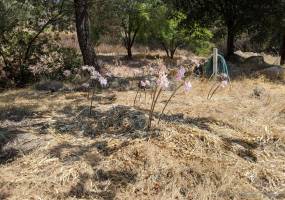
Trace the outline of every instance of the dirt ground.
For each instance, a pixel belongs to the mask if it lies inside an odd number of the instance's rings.
[[[32,88],[6,91],[0,94],[0,199],[152,199],[211,199],[232,200],[285,199],[285,84],[275,83],[259,78],[233,80],[231,87],[219,90],[211,100],[207,100],[207,93],[213,83],[196,79],[192,80],[193,89],[189,94],[179,91],[168,108],[160,124],[157,123],[159,114],[170,92],[164,92],[157,105],[152,131],[146,131],[149,102],[149,92],[146,100],[142,97],[135,108],[132,106],[136,91],[114,91],[106,90],[96,96],[93,111],[89,114],[89,101],[85,92],[39,92]]]

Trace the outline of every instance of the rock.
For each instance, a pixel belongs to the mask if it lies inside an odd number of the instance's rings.
[[[241,63],[240,67],[248,69],[252,71],[254,71],[264,69],[270,67],[270,65],[266,63],[265,62],[263,56],[252,56],[254,57],[250,57],[246,59],[245,59],[243,63]]]
[[[263,54],[260,54],[252,52],[243,52],[240,50],[239,50],[235,52],[235,54],[243,58],[244,58],[254,57],[259,56]]]
[[[265,89],[262,87],[257,86],[253,89],[253,93],[252,91],[251,97],[254,97],[259,99],[263,97],[262,96],[266,95],[265,94]]]
[[[112,77],[108,79],[108,82],[109,88],[114,89],[121,90],[119,91],[124,91],[129,90],[130,86],[130,81],[124,78],[116,77]]]
[[[245,58],[236,52],[235,54],[231,56],[229,62],[239,64],[243,63],[245,60]]]
[[[82,92],[88,92],[90,89],[90,84],[86,83],[83,84],[74,88],[75,91]]]
[[[263,53],[259,54],[258,53],[246,52],[238,51],[231,57],[230,62],[232,67],[232,71],[234,75],[245,73],[245,74],[249,74],[253,73],[255,75],[265,75],[266,77],[267,78],[276,80],[277,79],[285,79],[285,69],[280,66],[276,65],[272,65],[265,62],[265,56],[267,56]]]
[[[255,65],[264,65],[265,63],[263,56],[254,56],[250,57],[244,60],[243,64],[252,65],[252,64]]]
[[[273,66],[259,71],[258,72],[259,74],[264,75],[265,75],[267,79],[268,78],[274,80],[278,79],[283,80],[285,80],[285,68],[284,68],[280,66]]]
[[[64,88],[64,84],[62,82],[58,81],[50,80],[52,81],[43,81],[35,85],[35,88],[40,91],[47,91],[56,92],[63,89]]]

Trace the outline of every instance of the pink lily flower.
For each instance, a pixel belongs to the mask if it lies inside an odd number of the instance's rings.
[[[184,91],[188,93],[189,92],[190,92],[192,88],[192,84],[188,81],[187,83],[185,80],[184,87]]]
[[[157,84],[163,89],[165,89],[169,87],[169,81],[166,74],[164,73],[160,73],[159,77],[157,81]]]
[[[176,78],[176,80],[181,81],[184,77],[186,71],[184,67],[181,67],[178,71]]]
[[[221,83],[221,87],[224,88],[228,85],[228,81],[227,80],[223,80]]]
[[[143,87],[146,87],[146,85],[145,81],[140,81],[140,85]]]
[[[107,79],[105,79],[105,78],[101,76],[100,78],[99,76],[99,81],[101,85],[102,86],[106,86],[107,84]]]
[[[150,86],[151,84],[149,80],[146,80],[145,82],[146,86]]]

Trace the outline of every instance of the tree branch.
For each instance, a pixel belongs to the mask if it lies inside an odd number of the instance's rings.
[[[65,0],[63,0],[60,7],[59,13],[55,16],[48,20],[36,34],[29,42],[27,48],[25,52],[24,58],[22,63],[24,63],[28,60],[30,52],[31,49],[33,44],[39,36],[45,29],[47,26],[56,21],[57,21],[58,18],[62,15],[63,7]]]
[[[134,33],[132,40],[130,45],[133,46],[136,36],[140,28],[140,26],[138,26]]]
[[[9,67],[8,66],[8,63],[4,54],[0,49],[0,54],[3,59],[4,65],[5,63],[5,68]]]

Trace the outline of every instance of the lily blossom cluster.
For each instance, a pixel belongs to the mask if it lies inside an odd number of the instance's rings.
[[[176,80],[179,81],[183,81],[184,83],[183,82],[184,87],[184,91],[186,92],[190,92],[192,88],[192,85],[190,81],[188,81],[184,80],[186,71],[187,70],[183,67],[181,67],[178,71],[176,76]]]
[[[85,71],[89,72],[91,84],[92,84],[92,81],[99,81],[99,82],[102,87],[107,85],[107,79],[102,76],[93,66],[89,66],[85,65],[86,66],[82,66],[82,70]],[[90,116],[92,112],[93,100],[94,95],[95,91],[95,88],[93,88],[92,97],[89,99],[91,99],[89,113],[90,111]],[[88,88],[89,88],[90,84],[89,83],[85,83],[84,86]],[[89,94],[88,92],[88,96],[89,98]]]
[[[184,91],[187,93],[191,91],[192,87],[192,85],[190,81],[185,80],[185,75],[186,71],[184,67],[179,67],[181,68],[177,71],[176,78],[177,81],[182,82],[172,93],[168,100],[167,100],[159,117],[158,123],[158,125],[160,121],[162,116],[163,115],[165,110],[167,106],[170,102],[173,97],[174,97],[176,93],[180,88],[184,86]],[[150,118],[150,122],[151,124],[151,120]]]
[[[82,70],[87,71],[88,71],[90,75],[90,79],[93,80],[98,80],[101,86],[106,86],[107,84],[107,79],[102,76],[93,66],[82,66]]]
[[[213,85],[210,90],[208,94],[207,99],[211,99],[216,92],[217,92],[220,87],[223,88],[227,87],[230,83],[230,79],[228,75],[224,73],[222,73],[217,76],[217,82],[213,84]]]
[[[179,81],[181,81],[185,76],[186,71],[184,67],[181,67],[178,71],[176,76],[176,80]]]
[[[70,70],[65,70],[63,73],[63,75],[67,78],[69,78],[72,74]]]
[[[159,72],[159,76],[157,80],[157,85],[161,87],[163,89],[167,89],[169,86],[169,81],[165,72],[161,72],[160,74]]]
[[[156,69],[155,74],[157,78],[156,81],[156,85],[152,92],[151,98],[152,98],[150,111],[149,116],[149,121],[148,128],[151,128],[151,124],[155,107],[162,92],[168,88],[170,84],[170,82],[168,78],[168,71],[165,65],[160,62],[159,61]],[[172,93],[167,101],[164,106],[159,118],[159,122],[167,106],[178,90],[182,87],[184,87],[184,91],[187,93],[191,91],[192,87],[192,86],[191,82],[186,79],[186,69],[182,66],[176,73],[175,77],[176,81],[178,81],[179,85],[176,88]],[[145,88],[146,86],[150,86],[150,82],[147,80],[144,80],[140,81],[139,86],[140,86],[138,90],[134,101],[134,105],[135,105],[137,97],[140,96],[140,89],[144,89],[145,93]],[[150,65],[148,69],[153,69]],[[149,70],[149,72],[154,72],[151,70]],[[145,94],[146,97],[146,93]]]
[[[190,92],[192,88],[192,83],[191,85],[190,81],[185,81],[184,84],[184,90],[186,93]]]
[[[149,80],[141,80],[140,82],[140,86],[143,88],[149,87],[151,84]]]
[[[228,81],[226,80],[225,80],[221,82],[221,87],[224,88],[228,85]]]
[[[227,74],[223,73],[221,73],[218,77],[219,82],[220,80],[220,85],[223,89],[224,88],[229,84],[229,78]]]

